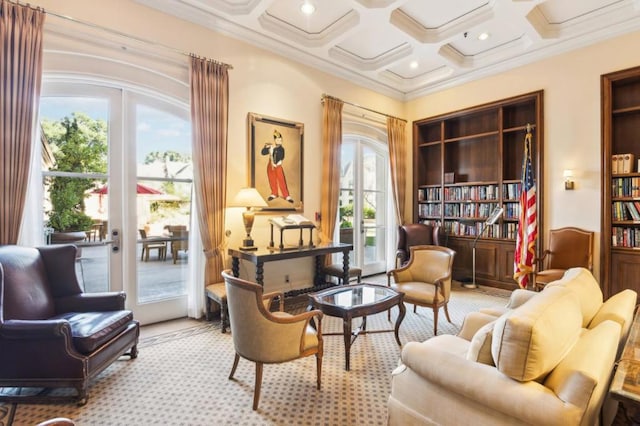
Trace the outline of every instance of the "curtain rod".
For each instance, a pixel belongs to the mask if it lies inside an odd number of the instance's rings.
[[[345,101],[343,100],[330,95],[324,94],[323,93],[321,100],[322,103],[326,97],[327,98],[328,98],[340,101],[351,106],[365,110],[374,113],[387,117],[397,119],[402,121],[406,123],[408,121],[404,119],[397,117],[365,107],[351,102]]]
[[[77,19],[67,15],[63,15],[58,13],[49,11],[43,8],[39,8],[47,14],[66,20],[96,29],[107,32],[129,39],[165,49],[186,56],[201,59],[226,67],[228,69],[233,69],[233,66],[229,64],[209,58],[204,57],[188,52],[160,43],[129,34],[113,29],[89,22]],[[14,4],[22,5],[19,0]]]

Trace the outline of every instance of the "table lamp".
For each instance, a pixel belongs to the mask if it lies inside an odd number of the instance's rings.
[[[246,207],[246,209],[243,213],[243,221],[246,233],[246,237],[243,241],[243,245],[239,248],[242,250],[255,250],[258,248],[254,244],[254,242],[250,235],[253,226],[255,211],[251,209],[258,207],[268,207],[267,203],[255,188],[242,188],[237,194],[229,205],[229,207]]]

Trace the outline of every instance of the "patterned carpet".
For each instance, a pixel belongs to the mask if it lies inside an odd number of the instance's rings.
[[[69,417],[79,425],[379,425],[386,424],[386,404],[390,389],[390,373],[397,364],[400,352],[392,333],[360,335],[351,349],[351,372],[344,371],[344,345],[340,336],[326,336],[321,391],[315,388],[315,356],[283,364],[265,365],[259,411],[251,410],[255,367],[253,363],[241,359],[234,381],[227,380],[234,354],[231,334],[221,334],[218,321],[142,340],[138,359],[131,361],[125,356],[106,370],[92,383],[88,403],[82,407],[71,404],[0,406],[0,426],[17,425],[34,425],[43,420],[55,417]],[[469,290],[456,285],[449,306],[452,325],[441,315],[438,333],[457,333],[466,312],[485,307],[504,306],[509,292],[484,288]],[[432,312],[421,307],[415,315],[409,306],[400,330],[401,341],[422,341],[432,336]],[[368,318],[367,330],[389,329],[385,312]],[[323,332],[341,332],[341,319],[324,317]],[[397,312],[393,310],[392,322]]]

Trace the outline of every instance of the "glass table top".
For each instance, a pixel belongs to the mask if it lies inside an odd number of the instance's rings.
[[[351,285],[324,291],[311,296],[319,303],[327,305],[333,305],[347,308],[349,307],[360,306],[377,303],[391,298],[399,294],[389,287],[367,284],[360,284],[358,285]]]

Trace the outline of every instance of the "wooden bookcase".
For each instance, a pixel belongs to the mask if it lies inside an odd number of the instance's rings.
[[[476,281],[481,284],[508,289],[518,288],[513,278],[513,261],[518,217],[520,184],[524,151],[524,139],[528,124],[533,129],[532,158],[537,190],[538,230],[542,229],[542,215],[543,125],[543,91],[539,91],[413,122],[414,164],[414,222],[436,223],[444,226],[447,236],[447,245],[457,252],[454,264],[454,278],[460,280],[472,276],[472,249],[473,241],[490,212],[497,206],[502,206],[505,211],[503,216],[495,225],[489,226],[478,240],[476,247]]]
[[[640,207],[640,171],[637,166],[637,161],[640,157],[640,66],[601,76],[602,146],[602,188],[601,271],[601,285],[606,298],[628,287],[640,293],[640,220],[637,215]],[[622,172],[613,169],[612,155],[633,154],[635,160]]]

